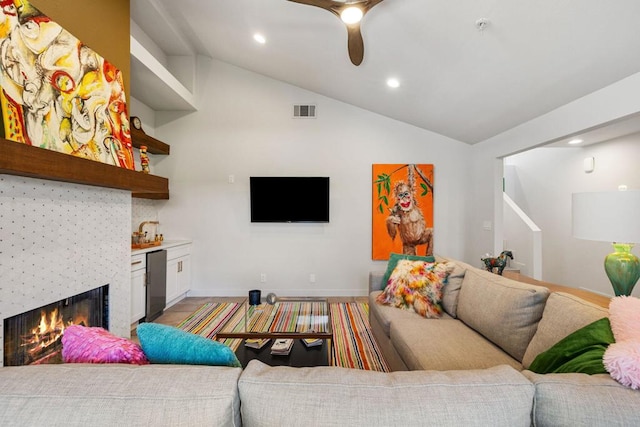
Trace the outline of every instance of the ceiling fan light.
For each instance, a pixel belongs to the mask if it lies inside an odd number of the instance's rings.
[[[352,7],[348,7],[341,12],[340,16],[343,22],[348,25],[357,23],[361,20],[363,16],[363,12],[360,8],[355,6],[350,6]]]

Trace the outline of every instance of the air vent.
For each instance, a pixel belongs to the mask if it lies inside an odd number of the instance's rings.
[[[314,105],[294,105],[294,118],[315,118],[316,116],[316,106]]]

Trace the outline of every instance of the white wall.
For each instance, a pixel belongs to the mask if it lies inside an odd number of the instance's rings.
[[[499,253],[502,249],[502,194],[503,158],[640,112],[640,73],[636,74],[471,147],[445,138],[222,63],[212,62],[210,67],[201,67],[198,92],[200,111],[186,116],[182,113],[156,112],[164,124],[156,129],[156,136],[172,145],[172,156],[152,161],[159,174],[170,177],[171,201],[158,203],[162,231],[172,230],[166,237],[195,239],[194,285],[199,292],[238,295],[253,287],[307,293],[312,288],[318,293],[347,294],[366,289],[366,272],[372,268],[382,268],[383,264],[370,261],[370,192],[368,179],[371,163],[430,162],[436,163],[436,251],[476,265],[485,253]],[[257,226],[248,224],[248,176],[262,174],[293,174],[331,174],[333,187],[332,214],[348,220],[321,227],[279,226]],[[289,119],[292,103],[318,103],[319,118],[314,121]],[[333,265],[344,265],[345,254],[356,261],[347,273],[332,273]],[[258,283],[259,272],[268,273],[268,283],[264,285]],[[311,287],[307,275],[312,272],[318,276],[318,283]],[[227,184],[228,174],[235,174],[236,184]],[[284,262],[287,258],[290,273],[282,274]],[[360,221],[350,220],[351,211]],[[600,270],[593,265],[592,274]]]
[[[543,145],[558,139],[576,134],[640,112],[640,72],[629,77],[489,139],[472,146],[471,189],[469,202],[471,207],[468,212],[465,259],[477,259],[485,253],[499,253],[502,249],[502,213],[503,209],[502,198],[503,157]],[[493,227],[491,231],[483,230],[483,221],[490,221]],[[594,274],[598,267],[593,267]]]
[[[171,156],[154,156],[153,173],[169,177],[171,199],[158,203],[160,226],[167,239],[193,239],[192,295],[244,295],[252,287],[283,295],[366,295],[369,270],[384,268],[387,263],[371,261],[371,166],[375,163],[433,163],[435,167],[435,252],[461,259],[465,251],[465,218],[470,146],[447,138],[218,61],[199,58],[198,112],[182,117],[171,117],[170,113],[156,113],[166,125],[155,128],[155,136],[171,145]],[[251,224],[249,218],[249,179],[251,175],[329,176],[331,180],[331,222],[327,224]],[[317,119],[292,119],[293,104],[317,104]],[[267,273],[267,283],[259,283],[260,273]],[[309,282],[309,273],[315,273],[317,280],[314,285]],[[234,175],[235,183],[229,183],[229,175]],[[291,194],[291,202],[295,204],[295,194]]]
[[[505,192],[504,194],[505,198],[503,207],[504,249],[512,252],[513,259],[509,259],[508,267],[519,270],[520,274],[539,280],[542,280],[542,264],[541,253],[542,249],[541,238],[541,232],[539,228],[531,219]]]
[[[580,148],[539,148],[505,158],[505,164],[512,168],[511,181],[507,186],[512,191],[512,197],[543,231],[543,280],[575,287],[579,287],[613,296],[612,288],[603,268],[604,256],[613,251],[610,243],[585,241],[573,238],[571,234],[571,194],[577,192],[600,191],[615,191],[620,184],[626,184],[629,189],[640,189],[640,171],[637,166],[640,155],[640,133],[610,141]],[[583,171],[583,160],[588,157],[595,157],[595,170],[590,174]],[[640,289],[635,289],[633,295],[640,295]]]

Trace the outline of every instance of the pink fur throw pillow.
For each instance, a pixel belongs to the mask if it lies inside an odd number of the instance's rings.
[[[633,389],[640,389],[640,340],[628,340],[611,344],[604,353],[603,362],[606,370],[610,373],[611,377],[620,383]]]
[[[609,318],[611,325],[611,329],[615,338],[616,342],[610,345],[604,353],[603,362],[606,370],[610,373],[611,377],[620,383],[633,389],[640,389],[640,299],[627,296],[612,297],[609,308]]]
[[[619,296],[611,299],[609,307],[609,315],[612,331],[617,342],[625,341],[631,339],[640,340],[640,299],[629,296]]]
[[[65,329],[62,339],[62,355],[65,363],[125,363],[142,365],[150,363],[139,345],[127,339],[115,336],[103,328],[97,327],[87,327],[76,325],[71,325]]]

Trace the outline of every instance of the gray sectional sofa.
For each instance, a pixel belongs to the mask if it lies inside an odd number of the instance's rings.
[[[580,374],[537,374],[526,370],[537,356],[571,333],[597,320],[608,316],[608,309],[563,292],[550,292],[547,288],[511,280],[458,261],[453,260],[456,266],[443,290],[443,317],[438,319],[426,319],[413,312],[375,303],[381,291],[384,272],[370,272],[369,318],[373,334],[392,370],[426,370],[449,371],[490,369],[497,366],[509,366],[526,378],[536,387],[531,422],[539,426],[561,426],[640,425],[640,391],[621,386],[607,374],[592,375]],[[438,256],[437,261],[447,261]]]
[[[640,392],[620,385],[607,375],[563,374],[538,375],[526,370],[535,356],[569,333],[607,314],[607,310],[568,294],[557,293],[490,274],[462,263],[458,263],[445,289],[444,304],[446,315],[440,319],[424,319],[411,312],[376,304],[374,300],[379,291],[381,274],[371,273],[371,325],[385,355],[396,372],[383,373],[332,367],[302,368],[270,367],[253,360],[246,369],[221,367],[173,365],[94,365],[66,364],[0,368],[0,426],[44,425],[49,426],[202,426],[277,426],[296,425],[351,426],[619,426],[640,425]]]

